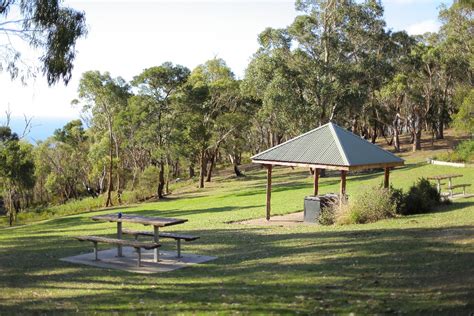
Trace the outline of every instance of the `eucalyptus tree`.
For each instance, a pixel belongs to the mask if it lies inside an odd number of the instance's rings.
[[[469,1],[456,1],[448,8],[442,5],[439,16],[442,23],[439,31],[438,40],[438,46],[441,56],[442,77],[443,81],[442,95],[443,107],[438,116],[439,126],[442,128],[442,122],[446,123],[450,116],[458,111],[464,112],[466,108],[462,106],[470,102],[468,91],[474,86],[474,22],[473,17],[474,9],[474,5],[468,5]],[[442,129],[438,129],[437,138],[442,138]],[[455,125],[459,126],[459,116],[457,113]],[[466,100],[458,99],[462,96],[466,97]]]
[[[121,78],[112,78],[108,71],[102,74],[98,71],[88,71],[83,74],[79,84],[78,92],[79,98],[83,103],[82,112],[91,116],[91,129],[96,132],[102,137],[107,138],[108,154],[108,173],[106,206],[112,205],[111,193],[113,189],[114,155],[117,162],[120,158],[120,140],[116,129],[120,129],[116,121],[119,113],[125,109],[130,95],[130,86]],[[117,192],[120,203],[120,191],[121,189],[120,172],[117,172]]]
[[[442,23],[439,32],[441,45],[440,45],[444,53],[455,58],[460,63],[463,65],[463,77],[464,81],[471,85],[474,85],[474,18],[473,20],[474,7],[466,4],[470,1],[456,1],[448,8],[445,6],[441,6],[439,17]]]
[[[259,139],[259,144],[255,144],[257,150],[277,145],[286,137],[294,136],[309,126],[312,116],[304,95],[304,88],[300,70],[295,68],[295,62],[297,58],[291,50],[291,38],[287,30],[267,28],[258,37],[260,48],[254,55],[246,70],[245,78],[242,83],[242,92],[246,97],[261,102],[261,106],[257,110],[253,120],[255,139]]]
[[[73,64],[76,55],[76,43],[79,38],[85,36],[87,30],[84,13],[63,5],[60,0],[51,0],[47,1],[37,0],[2,0],[0,4],[0,40],[4,40],[0,44],[0,72],[6,70],[13,79],[19,75],[23,81],[27,75],[36,75],[36,71],[21,58],[21,52],[17,49],[18,45],[17,39],[27,43],[31,48],[40,49],[42,54],[40,58],[42,72],[46,76],[48,84],[51,85],[61,80],[66,84],[70,81]],[[25,70],[23,65],[28,65]]]
[[[63,203],[72,198],[79,198],[84,189],[81,190],[82,185],[88,185],[87,177],[89,170],[87,155],[89,150],[89,145],[85,130],[80,120],[74,120],[69,122],[62,128],[55,130],[54,135],[36,146],[34,151],[35,157],[36,192],[39,197],[40,202],[50,201],[55,203],[59,200]],[[44,199],[47,195],[51,199]]]
[[[21,142],[17,134],[11,132],[10,128],[5,126],[0,126],[0,184],[2,187],[2,192],[4,197],[4,201],[8,213],[10,226],[12,226],[17,214],[22,207],[21,202],[21,197],[25,191],[33,188],[35,182],[34,175],[34,166],[32,152],[32,145],[27,143]]]
[[[140,108],[139,112],[145,115],[141,116],[146,120],[146,128],[136,136],[141,137],[143,142],[147,144],[152,156],[156,160],[159,169],[157,195],[158,198],[164,198],[163,192],[165,187],[165,161],[169,163],[170,149],[170,136],[173,126],[172,124],[174,116],[171,105],[172,101],[176,94],[186,81],[190,73],[186,67],[179,65],[174,65],[168,61],[159,66],[146,69],[139,75],[133,79],[132,84],[140,89],[138,95],[132,102],[135,108]]]
[[[236,94],[235,100],[227,112],[217,119],[217,125],[220,131],[221,139],[225,136],[222,146],[223,151],[228,157],[233,167],[234,172],[237,177],[245,176],[238,168],[242,161],[242,157],[243,153],[252,151],[252,145],[254,142],[253,136],[251,132],[254,114],[256,113],[260,104],[253,99],[237,93]]]
[[[203,188],[206,174],[212,174],[212,169],[219,149],[222,143],[236,127],[233,126],[227,129],[220,128],[219,120],[222,115],[230,111],[236,104],[238,97],[238,83],[235,79],[233,73],[223,60],[214,58],[198,66],[192,71],[185,89],[181,97],[180,108],[180,114],[184,119],[186,126],[184,127],[187,131],[183,133],[193,144],[197,151],[194,155],[199,157],[200,167],[200,176],[199,187]]]
[[[469,133],[473,138],[474,136],[474,88],[470,87],[464,87],[464,89],[458,89],[454,98],[454,102],[458,109],[457,113],[453,114],[453,120],[455,129],[461,132]]]
[[[400,142],[400,136],[403,120],[404,122],[404,117],[402,117],[402,111],[404,108],[407,101],[408,79],[406,75],[402,73],[399,73],[377,93],[380,102],[383,106],[385,124],[390,127],[392,136],[392,143],[396,152],[401,151]]]
[[[297,64],[303,77],[305,89],[304,95],[307,102],[311,105],[315,112],[315,125],[321,125],[332,119],[338,119],[343,122],[347,116],[355,116],[366,102],[372,103],[374,91],[380,88],[380,84],[384,81],[385,67],[384,52],[386,48],[387,36],[384,30],[383,9],[377,1],[367,1],[360,3],[355,1],[323,0],[297,0],[296,9],[304,14],[298,16],[288,30],[290,34],[296,43],[296,53],[302,56]]]
[[[260,100],[262,105],[257,117],[262,118],[254,124],[261,127],[268,125],[278,136],[264,147],[273,146],[288,137],[335,119],[346,125],[351,124],[354,132],[358,131],[357,122],[373,126],[374,141],[377,134],[380,106],[377,102],[376,93],[393,75],[393,68],[387,58],[387,53],[391,49],[390,34],[384,30],[383,9],[378,1],[367,1],[363,2],[336,0],[298,0],[295,7],[301,13],[288,28],[279,30],[268,28],[259,35],[260,48],[253,57],[247,69],[244,84],[246,94]]]

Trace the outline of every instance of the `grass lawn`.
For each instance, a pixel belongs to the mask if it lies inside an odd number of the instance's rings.
[[[245,179],[218,178],[204,190],[189,189],[164,201],[123,208],[123,212],[144,215],[187,218],[189,223],[168,228],[201,236],[200,240],[184,245],[184,251],[220,257],[212,262],[171,272],[147,276],[60,262],[59,258],[92,251],[90,245],[74,241],[71,236],[86,234],[114,235],[115,224],[90,221],[90,216],[111,211],[87,213],[54,219],[11,229],[0,229],[0,314],[56,312],[112,312],[227,313],[233,312],[254,313],[331,313],[352,312],[362,314],[384,313],[467,314],[474,312],[474,198],[461,199],[430,214],[402,217],[365,225],[331,226],[304,225],[289,227],[260,227],[228,223],[239,220],[264,217],[266,173],[262,170],[249,173]],[[306,170],[283,168],[274,171],[273,214],[291,213],[302,209],[303,197],[311,193],[313,181]],[[474,184],[474,168],[460,169],[430,165],[409,161],[406,167],[392,172],[391,180],[395,187],[408,188],[418,177],[448,173],[463,173],[464,177],[454,182]],[[354,195],[363,187],[381,184],[383,172],[348,176],[347,194]],[[338,192],[339,180],[336,176],[321,179],[321,193]],[[174,248],[174,242],[169,241],[162,248]]]

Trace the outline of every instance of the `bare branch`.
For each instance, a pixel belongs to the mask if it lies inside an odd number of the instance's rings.
[[[11,118],[11,112],[10,107],[9,105],[6,111],[5,110],[6,117],[6,121],[4,125],[8,127],[10,126]]]
[[[25,124],[24,129],[20,138],[21,139],[23,139],[31,132],[32,126],[33,128],[32,123],[33,117],[29,117],[29,119],[25,114],[23,115]]]

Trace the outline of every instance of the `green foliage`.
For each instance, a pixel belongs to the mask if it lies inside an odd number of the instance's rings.
[[[145,169],[140,175],[139,180],[138,189],[148,195],[148,196],[154,192],[155,192],[158,185],[159,180],[157,176],[158,172],[159,174],[159,169],[155,166],[151,165],[146,168]]]
[[[18,213],[23,207],[21,204],[21,196],[24,191],[32,188],[35,183],[34,172],[35,168],[33,160],[32,149],[32,145],[21,142],[16,134],[11,132],[10,127],[0,126],[0,188],[4,198],[3,200],[10,218],[10,226]]]
[[[458,144],[458,145],[453,151],[441,154],[436,156],[435,158],[440,160],[454,162],[459,162],[470,163],[474,162],[474,140],[465,140]]]
[[[406,208],[406,197],[403,191],[403,189],[399,188],[394,188],[391,184],[389,189],[391,202],[395,207],[396,212],[399,213],[404,209]]]
[[[426,213],[432,211],[435,207],[439,205],[441,198],[439,193],[434,185],[424,178],[420,178],[414,185],[410,187],[404,199],[404,206],[402,209],[398,210],[400,214],[407,215],[413,214]]]
[[[468,133],[474,136],[474,88],[464,88],[459,89],[456,94],[455,102],[458,108],[458,112],[453,115],[454,128],[459,131]]]
[[[455,151],[457,154],[460,160],[466,162],[474,162],[474,140],[467,140],[462,142],[456,147]]]
[[[67,6],[63,6],[59,0],[46,1],[34,0],[24,1],[0,1],[0,31],[5,37],[14,36],[23,40],[31,47],[41,51],[42,72],[46,76],[48,84],[51,85],[61,80],[67,85],[71,77],[76,51],[75,45],[77,40],[85,35],[87,31],[84,12],[77,11]],[[23,79],[30,74],[31,69],[22,70],[20,66],[25,64],[21,59],[21,54],[8,40],[9,44],[0,46],[0,71],[6,69],[13,79],[20,74]]]
[[[69,145],[74,147],[78,147],[79,145],[87,140],[87,137],[81,120],[73,120],[68,123],[62,128],[54,131],[54,138],[58,141]]]

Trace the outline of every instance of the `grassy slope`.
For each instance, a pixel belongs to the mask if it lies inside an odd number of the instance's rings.
[[[380,313],[393,312],[464,314],[474,311],[474,198],[460,200],[434,213],[387,220],[372,224],[329,227],[314,226],[282,227],[253,227],[225,222],[264,216],[265,186],[265,172],[259,170],[240,180],[221,178],[202,191],[193,190],[163,202],[143,204],[123,211],[136,214],[188,218],[189,223],[169,228],[200,235],[202,239],[191,244],[184,244],[184,250],[201,254],[219,256],[218,260],[169,273],[146,276],[64,263],[59,258],[89,251],[91,246],[72,240],[71,236],[83,234],[113,235],[114,224],[91,222],[89,213],[56,219],[18,228],[0,230],[0,314],[21,311],[114,311],[225,312],[237,311],[248,312],[337,312]],[[273,196],[273,215],[301,210],[303,197],[311,192],[311,178],[305,170],[277,169],[275,173]],[[420,176],[455,172],[464,174],[463,182],[474,184],[474,169],[458,169],[410,162],[407,167],[393,172],[391,179],[396,187],[407,187]],[[381,172],[348,177],[348,194],[356,194],[359,187],[379,184],[382,180]],[[339,183],[335,176],[322,179],[321,192],[337,192]]]

